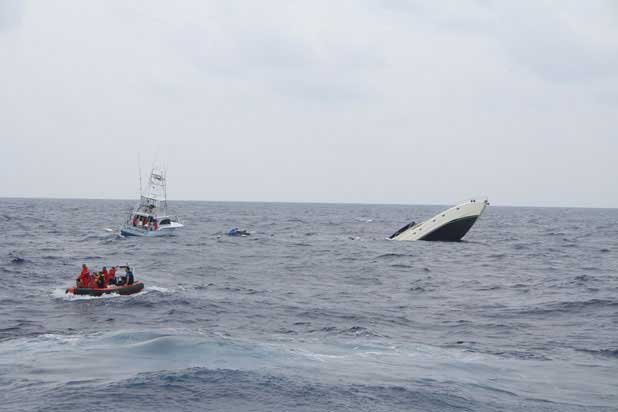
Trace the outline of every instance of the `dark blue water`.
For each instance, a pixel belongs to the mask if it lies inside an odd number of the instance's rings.
[[[383,239],[408,221],[429,217],[442,207],[180,202],[171,205],[188,226],[172,238],[124,238],[103,229],[119,227],[133,203],[122,201],[0,199],[0,280],[0,411],[44,411],[273,411],[613,411],[618,410],[618,210],[515,208],[490,207],[462,243],[396,242]],[[145,291],[135,296],[68,297],[63,294],[84,262],[92,268],[127,262],[135,266],[137,277],[146,283]],[[234,226],[256,232],[248,238],[231,238],[222,234]]]

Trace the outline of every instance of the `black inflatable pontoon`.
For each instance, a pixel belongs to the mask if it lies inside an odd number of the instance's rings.
[[[77,295],[102,296],[100,295],[115,293],[121,295],[129,295],[137,293],[144,289],[144,284],[141,282],[135,282],[134,284],[130,285],[114,286],[110,286],[106,288],[81,288],[73,287],[66,289],[66,293],[71,293]]]

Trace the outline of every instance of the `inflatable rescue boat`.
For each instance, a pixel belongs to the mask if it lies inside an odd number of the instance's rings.
[[[73,287],[67,288],[65,293],[69,294],[79,295],[100,296],[104,294],[108,294],[115,293],[121,295],[129,295],[137,293],[144,289],[144,284],[141,282],[136,282],[131,285],[125,285],[119,286],[111,285],[106,288],[83,288]]]

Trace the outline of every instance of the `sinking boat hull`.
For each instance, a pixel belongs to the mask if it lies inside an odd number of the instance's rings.
[[[104,294],[111,294],[113,293],[121,295],[129,295],[137,293],[144,289],[144,284],[141,282],[137,282],[131,285],[116,286],[112,286],[107,288],[80,288],[74,287],[66,289],[66,293],[70,293],[76,295],[98,296],[102,296]]]
[[[418,224],[408,224],[393,234],[389,239],[396,240],[414,240],[437,241],[460,241],[468,232],[476,222],[483,212],[489,203],[485,199],[480,201],[473,200],[455,206],[442,212],[430,219]]]
[[[460,241],[467,233],[478,219],[478,215],[474,217],[468,217],[460,219],[457,219],[439,228],[419,239],[419,240],[434,241]]]

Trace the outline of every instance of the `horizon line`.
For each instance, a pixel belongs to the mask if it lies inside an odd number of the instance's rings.
[[[430,203],[407,203],[361,202],[327,201],[294,201],[272,200],[215,200],[193,199],[174,199],[167,202],[194,202],[217,203],[258,203],[291,204],[315,204],[338,205],[364,205],[387,206],[445,206],[454,205],[458,203]],[[135,201],[135,199],[121,198],[74,197],[36,196],[0,196],[0,199],[44,200],[92,200],[115,201]],[[618,207],[600,206],[558,206],[536,205],[521,205],[493,204],[490,200],[490,206],[496,207],[525,208],[547,208],[570,209],[618,209]],[[473,196],[468,199],[474,199]]]

